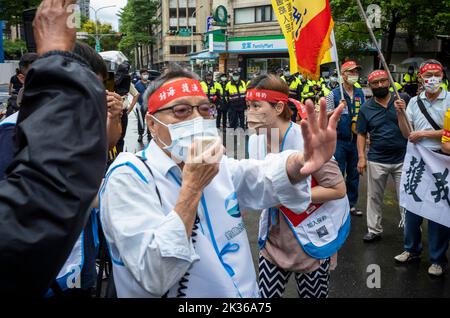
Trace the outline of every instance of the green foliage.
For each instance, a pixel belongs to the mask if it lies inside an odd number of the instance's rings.
[[[120,34],[115,32],[112,27],[109,23],[102,24],[97,22],[98,33],[104,35],[109,34],[112,36],[102,36],[100,40],[101,46],[102,51],[119,50]],[[93,20],[89,20],[82,24],[81,32],[86,32],[91,35],[96,35],[96,22],[92,21]],[[88,39],[81,41],[88,43],[91,47],[95,48],[95,39],[93,36],[89,36]],[[113,36],[112,34],[117,34]]]
[[[378,4],[381,8],[381,28],[377,30],[379,36],[394,36],[397,30],[402,30],[413,38],[431,39],[437,34],[447,34],[450,27],[450,1],[446,0],[413,0],[366,0],[362,2],[364,9],[370,4]],[[330,4],[336,25],[335,30],[339,56],[343,57],[356,58],[366,52],[370,39],[366,26],[359,14],[358,7],[355,0],[330,0]],[[398,27],[393,29],[393,24]]]
[[[127,4],[119,14],[120,20],[120,30],[124,35],[119,45],[119,49],[126,55],[133,60],[135,56],[133,53],[134,49],[140,45],[149,45],[154,43],[155,39],[152,32],[152,27],[161,23],[157,18],[157,10],[159,1],[153,0],[128,0]]]
[[[22,52],[25,53],[27,52],[26,44],[25,41],[21,40],[12,41],[10,40],[4,40],[4,44],[3,42],[4,47],[5,59],[10,60],[17,60],[21,58]]]
[[[22,14],[23,10],[29,8],[36,7],[40,4],[41,0],[30,0],[26,1],[18,0],[0,0],[0,20],[7,20],[10,24],[15,25],[21,23],[22,19]],[[24,4],[28,3],[27,8]]]

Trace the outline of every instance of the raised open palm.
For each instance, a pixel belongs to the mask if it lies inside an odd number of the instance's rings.
[[[320,112],[318,118],[315,111],[313,102],[311,100],[307,100],[305,104],[308,116],[307,120],[303,120],[301,123],[302,133],[304,141],[304,165],[300,172],[303,175],[309,175],[320,169],[324,164],[330,160],[334,153],[336,148],[336,143],[337,137],[336,128],[345,104],[341,103],[335,110],[335,111],[328,121],[327,115],[325,98],[321,98],[319,102],[320,106]]]

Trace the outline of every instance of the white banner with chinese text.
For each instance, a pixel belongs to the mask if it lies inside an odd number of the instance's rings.
[[[426,148],[412,143],[408,143],[407,151],[404,162],[400,187],[400,205],[411,212],[450,228],[450,156],[436,153]]]

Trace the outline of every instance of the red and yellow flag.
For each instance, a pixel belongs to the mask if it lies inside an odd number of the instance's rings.
[[[293,6],[293,36],[295,44],[295,50],[298,67],[298,71],[309,78],[317,80],[320,76],[320,65],[327,52],[332,46],[330,35],[334,25],[328,0],[292,0]]]
[[[292,0],[272,0],[272,6],[276,15],[286,41],[289,53],[290,59],[290,70],[291,74],[298,72],[298,68],[297,61],[295,53],[295,44],[293,36],[293,25],[294,27],[293,18],[293,9]]]

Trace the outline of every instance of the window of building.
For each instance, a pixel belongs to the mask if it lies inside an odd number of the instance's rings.
[[[169,26],[172,27],[177,27],[178,25],[178,19],[176,18],[170,18],[169,21]]]
[[[169,0],[169,8],[177,8],[177,0]]]
[[[177,18],[177,9],[175,8],[170,8],[169,11],[169,18]]]
[[[263,6],[259,7],[256,7],[256,21],[254,22],[268,22],[272,20],[272,7],[270,6]]]
[[[188,26],[187,22],[188,22],[186,18],[181,18],[177,21],[179,22],[179,26],[182,27],[186,27]]]
[[[170,46],[170,54],[186,54],[188,53],[190,49],[189,46]]]
[[[196,0],[188,0],[188,7],[191,8],[196,8]]]
[[[235,24],[255,23],[255,10],[256,9],[253,7],[248,8],[234,9],[234,18]]]
[[[234,13],[235,19],[235,24],[259,23],[265,22],[276,21],[276,17],[273,10],[272,6],[268,5],[266,6],[262,6],[245,8],[235,9]]]
[[[179,17],[187,18],[186,17],[187,15],[186,8],[181,8],[180,6],[179,11]]]
[[[188,8],[188,16],[191,17],[192,17],[192,16],[195,12],[196,8]]]

